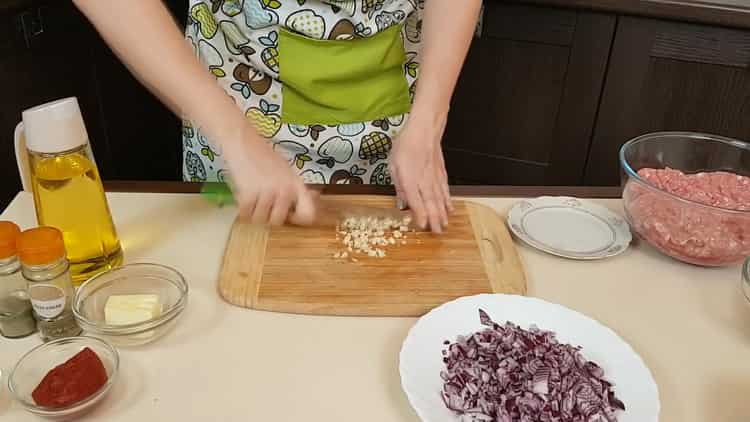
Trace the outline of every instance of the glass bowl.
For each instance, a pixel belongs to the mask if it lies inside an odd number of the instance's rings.
[[[637,235],[665,254],[684,262],[704,266],[721,266],[739,263],[750,254],[750,211],[733,210],[703,204],[679,197],[657,187],[639,176],[638,171],[645,168],[665,169],[669,168],[688,173],[719,171],[729,172],[744,176],[750,176],[750,144],[719,136],[687,132],[660,132],[641,136],[626,143],[620,150],[620,162],[623,172],[623,203],[628,221]]]
[[[91,335],[104,338],[111,343],[120,346],[136,346],[149,343],[159,338],[172,328],[187,304],[188,286],[183,276],[176,270],[163,265],[142,263],[125,265],[94,276],[79,287],[73,301],[73,313],[80,326]],[[159,296],[163,311],[156,317],[142,322],[125,325],[111,325],[106,323],[104,309],[108,298],[112,295],[134,295],[137,294],[154,294]]]
[[[66,420],[80,416],[101,401],[115,381],[118,373],[119,365],[119,357],[115,348],[103,340],[91,337],[82,336],[59,339],[37,346],[23,356],[11,371],[8,380],[8,387],[13,397],[28,411],[37,415],[58,420]],[[89,348],[97,354],[106,370],[108,378],[107,382],[95,393],[83,400],[63,408],[51,408],[36,405],[32,397],[32,392],[50,370],[66,361],[85,348]]]

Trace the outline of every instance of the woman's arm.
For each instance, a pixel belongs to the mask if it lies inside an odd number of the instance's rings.
[[[407,202],[421,226],[429,225],[436,232],[447,224],[447,215],[452,208],[441,144],[451,98],[474,32],[482,2],[478,0],[426,0],[423,21],[421,63],[415,99],[409,121],[395,145],[392,160],[392,170],[399,196]]]
[[[463,0],[459,2],[451,0],[426,0],[423,18],[423,37],[419,78],[414,107],[414,112],[447,115],[450,101],[476,27],[482,0]]]
[[[212,140],[221,146],[232,175],[235,193],[241,212],[256,222],[283,223],[291,207],[296,205],[296,221],[301,222],[313,218],[312,198],[302,182],[278,155],[273,152],[214,78],[201,64],[161,0],[138,0],[116,1],[94,0],[73,0],[76,5],[94,25],[107,43],[134,75],[180,117],[191,121]]]

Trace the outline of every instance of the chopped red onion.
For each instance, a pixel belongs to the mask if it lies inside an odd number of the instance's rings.
[[[625,409],[624,404],[615,396],[612,383],[605,379],[603,369],[594,362],[586,360],[580,352],[581,348],[559,343],[552,332],[541,330],[533,326],[527,331],[508,321],[503,327],[493,321],[481,308],[479,312],[481,324],[490,327],[466,337],[460,335],[455,342],[445,341],[446,348],[443,352],[445,368],[440,374],[444,382],[442,396],[446,406],[460,415],[461,421],[470,422],[486,421],[491,422],[617,422],[616,411]]]

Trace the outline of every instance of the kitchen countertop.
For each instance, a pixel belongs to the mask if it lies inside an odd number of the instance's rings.
[[[399,421],[414,422],[418,420],[401,390],[397,367],[400,345],[415,320],[410,318],[348,318],[303,316],[260,312],[229,306],[218,297],[216,285],[224,247],[236,211],[231,207],[216,209],[195,194],[109,193],[110,205],[123,243],[127,262],[156,262],[175,267],[183,273],[191,286],[189,304],[176,328],[154,344],[134,349],[121,349],[121,375],[107,399],[83,421],[105,420],[109,422],[148,420],[201,421]],[[708,269],[685,265],[664,257],[642,243],[616,258],[597,262],[578,262],[556,258],[519,245],[519,252],[526,268],[530,295],[561,304],[584,313],[611,327],[632,345],[650,367],[659,386],[662,405],[661,422],[741,421],[750,415],[750,310],[740,293],[740,267]],[[33,202],[30,194],[20,193],[0,217],[28,227],[34,223]],[[33,337],[20,340],[0,339],[0,368],[6,370],[40,340]],[[0,420],[37,421],[9,399],[4,378],[0,395]],[[515,202],[513,198],[471,198],[502,212]],[[621,212],[619,199],[597,199],[606,206]],[[520,193],[521,189],[495,190],[487,194]]]
[[[750,28],[750,3],[746,0],[494,0],[509,3],[535,4],[602,11],[672,19],[746,28]],[[50,2],[50,0],[0,0],[0,13],[28,8]]]

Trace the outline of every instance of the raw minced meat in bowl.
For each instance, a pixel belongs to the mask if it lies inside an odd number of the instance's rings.
[[[626,143],[620,150],[620,161],[623,172],[623,202],[627,219],[637,235],[665,254],[684,262],[704,266],[721,266],[739,263],[750,254],[750,143],[713,135],[684,132],[661,132],[641,136]]]

